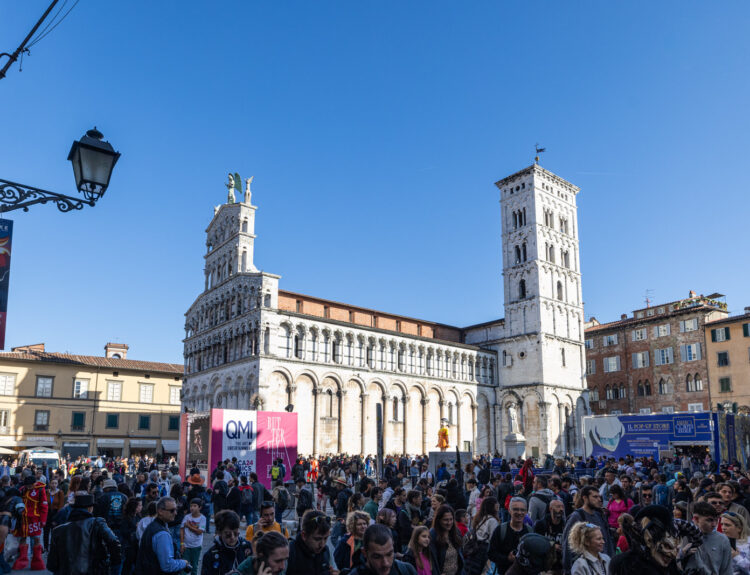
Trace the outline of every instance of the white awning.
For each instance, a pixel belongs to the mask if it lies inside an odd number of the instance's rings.
[[[154,448],[156,448],[156,440],[144,439],[130,439],[130,447]]]
[[[5,446],[16,446],[18,442],[15,438],[16,437],[6,436],[0,436],[0,445]]]
[[[74,448],[86,448],[88,449],[90,445],[88,442],[63,442],[63,447]]]
[[[179,449],[179,440],[171,440],[163,439],[162,444],[163,450],[168,453],[178,453]]]
[[[97,446],[118,447],[124,447],[124,439],[102,438],[97,438]]]
[[[55,438],[47,438],[38,437],[34,438],[30,438],[16,442],[21,446],[56,446],[57,444]]]

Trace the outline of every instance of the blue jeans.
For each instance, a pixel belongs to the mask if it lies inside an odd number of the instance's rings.
[[[180,534],[181,526],[177,525],[172,527],[168,527],[173,540],[173,542],[178,551],[180,548]]]
[[[254,524],[258,522],[260,517],[259,512],[255,510],[252,510],[248,512],[247,517],[247,524],[249,525]]]

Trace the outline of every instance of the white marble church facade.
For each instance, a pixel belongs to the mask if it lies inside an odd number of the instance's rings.
[[[579,452],[580,417],[586,412],[581,299],[575,197],[578,189],[535,164],[497,183],[501,193],[506,318],[462,329],[279,290],[279,276],[258,271],[253,264],[255,210],[247,190],[244,202],[229,202],[217,208],[207,231],[204,289],[186,314],[184,406],[202,412],[212,407],[282,410],[290,403],[298,414],[300,454],[376,453],[376,404],[383,405],[385,452],[417,454],[434,450],[440,419],[449,419],[452,444],[474,451],[535,454]]]

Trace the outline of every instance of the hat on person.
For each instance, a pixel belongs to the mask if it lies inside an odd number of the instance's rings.
[[[76,494],[72,505],[70,505],[74,508],[85,508],[94,506],[94,499],[93,495],[87,493],[85,494]]]
[[[117,482],[113,479],[107,479],[102,482],[102,488],[105,489],[112,488],[117,489]]]
[[[335,482],[346,487],[348,487],[346,480],[339,478],[334,479],[334,483]]]
[[[192,474],[188,479],[188,483],[192,485],[203,485],[204,481],[203,477],[199,474]]]

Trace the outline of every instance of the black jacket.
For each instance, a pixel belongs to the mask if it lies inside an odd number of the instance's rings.
[[[396,526],[399,536],[397,551],[409,544],[413,532],[414,526],[412,522],[411,510],[408,505],[405,504],[398,513]]]
[[[94,512],[95,516],[104,518],[110,528],[116,533],[118,532],[124,515],[125,505],[127,501],[127,496],[120,492],[112,490],[104,492],[96,502]]]
[[[408,563],[394,559],[389,575],[417,575],[416,570],[413,566]],[[373,575],[374,573],[367,565],[362,567],[358,567],[350,571],[349,575]]]
[[[428,554],[431,568],[431,572],[435,575],[440,575],[440,570],[438,564],[437,558],[434,553],[434,552],[431,546],[428,550]],[[417,567],[416,563],[416,559],[411,549],[409,549],[403,556],[402,561],[412,566],[416,569]]]
[[[226,502],[226,509],[229,509],[239,514],[241,505],[241,491],[234,485],[229,491],[227,495]]]
[[[239,538],[237,545],[233,548],[226,547],[220,537],[216,536],[212,547],[203,555],[201,571],[201,575],[223,575],[232,571],[250,555],[252,554],[252,548],[249,542],[242,538]]]
[[[301,539],[301,535],[298,534],[294,540],[290,541],[289,554],[285,575],[331,575],[331,570],[330,552],[327,545],[320,554],[314,555]]]
[[[70,515],[68,523],[58,526],[52,531],[50,547],[46,566],[57,575],[86,575],[92,573],[108,573],[110,564],[119,564],[121,556],[121,549],[119,541],[103,518],[95,518],[91,513],[84,509],[74,509]]]
[[[442,573],[446,555],[447,547],[439,546],[437,540],[437,535],[435,529],[430,529],[430,552],[435,555],[439,569],[438,569],[437,573]],[[458,568],[456,574],[463,574],[464,562],[462,546],[460,546],[456,549],[458,557]]]
[[[339,491],[336,498],[335,513],[336,517],[346,518],[348,509],[348,500],[352,495],[352,491],[347,487]]]

